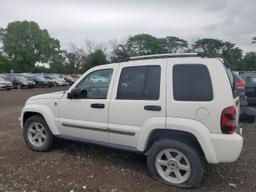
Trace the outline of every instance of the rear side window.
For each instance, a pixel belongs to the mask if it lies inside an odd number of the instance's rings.
[[[199,64],[180,64],[178,65],[174,65],[173,70],[173,85],[174,99],[178,101],[211,101],[213,98],[213,91],[212,84],[208,69],[205,65]]]
[[[161,70],[160,66],[140,66],[136,67],[127,67],[123,68],[121,74],[119,82],[117,95],[117,99],[142,100],[158,100],[159,98],[160,84],[160,76]]]

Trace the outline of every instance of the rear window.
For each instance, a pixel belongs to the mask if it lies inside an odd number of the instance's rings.
[[[178,101],[211,101],[213,98],[213,91],[212,84],[208,69],[205,65],[199,64],[180,64],[178,65],[174,65],[173,70],[173,85],[174,99]]]

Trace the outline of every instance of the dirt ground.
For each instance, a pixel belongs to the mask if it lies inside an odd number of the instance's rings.
[[[113,192],[124,191],[164,191],[170,191],[174,192],[185,191],[196,191],[201,192],[217,191],[215,192],[227,191],[231,192],[236,191],[251,192],[256,191],[256,126],[252,124],[243,124],[244,146],[241,156],[238,161],[229,164],[213,165],[208,165],[203,179],[199,188],[190,190],[183,190],[161,184],[152,179],[147,173],[146,158],[140,155],[122,151],[86,144],[79,143],[68,141],[57,141],[56,146],[52,151],[45,153],[41,153],[30,151],[23,142],[22,133],[18,120],[19,114],[27,98],[33,95],[62,90],[65,88],[39,88],[31,90],[22,90],[0,91],[0,191],[30,191],[44,192],[51,191],[65,191],[69,192],[84,191],[109,191]]]

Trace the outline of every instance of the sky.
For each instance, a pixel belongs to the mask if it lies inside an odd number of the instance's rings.
[[[256,36],[256,0],[128,0],[45,0],[0,0],[0,27],[6,27],[9,22],[20,20],[32,20],[38,23],[41,28],[46,28],[52,37],[59,39],[63,48],[68,48],[72,42],[77,47],[83,46],[86,39],[92,40],[98,43],[107,42],[114,40],[126,40],[129,36],[141,33],[147,33],[157,37],[176,36],[183,38],[191,43],[195,42],[198,38],[215,38],[234,43],[245,51],[256,51],[256,45],[251,45],[252,37]]]

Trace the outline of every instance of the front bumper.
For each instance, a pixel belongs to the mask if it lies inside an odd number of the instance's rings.
[[[219,163],[231,162],[236,161],[239,157],[241,153],[243,145],[243,139],[241,135],[242,133],[242,128],[238,128],[240,129],[239,132],[240,134],[235,133],[231,134],[211,134],[211,142],[215,152],[216,156],[217,159]]]

